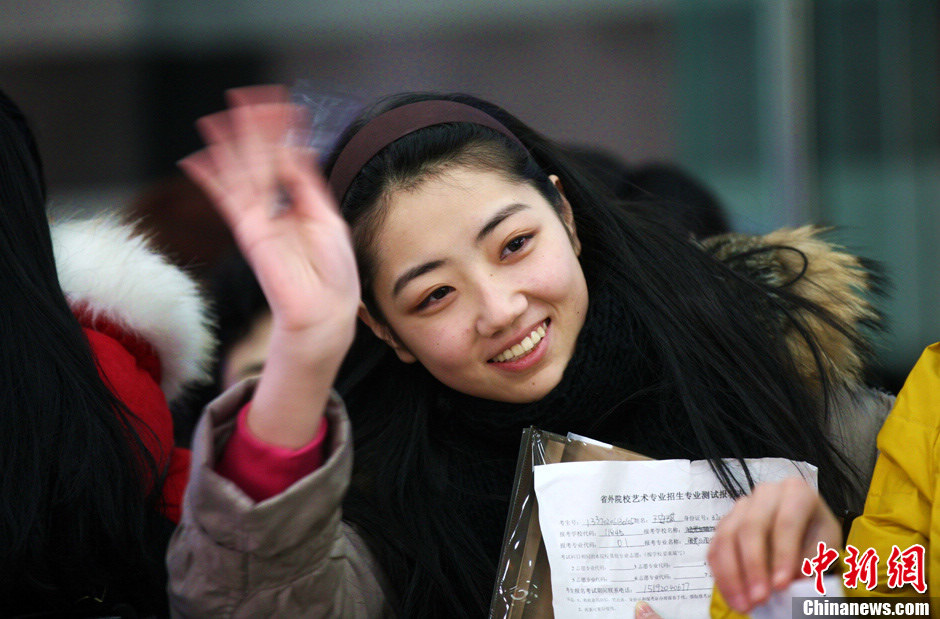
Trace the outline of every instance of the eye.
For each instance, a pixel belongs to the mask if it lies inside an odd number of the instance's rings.
[[[448,295],[448,294],[455,289],[449,286],[442,286],[437,288],[421,301],[417,307],[418,310],[424,309],[438,302]]]
[[[521,235],[514,238],[509,241],[502,250],[500,258],[503,259],[510,255],[523,249],[528,243],[534,235],[530,234]]]

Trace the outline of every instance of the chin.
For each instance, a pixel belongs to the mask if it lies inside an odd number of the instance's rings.
[[[453,389],[470,396],[493,401],[514,404],[527,404],[539,401],[548,395],[561,381],[563,371],[553,372],[547,377],[544,370],[534,376],[518,377],[516,381],[507,382],[504,378],[498,381],[486,381],[483,377],[479,377],[473,382],[463,381],[459,382],[453,381],[449,382],[441,377],[437,379],[443,383]]]
[[[557,385],[561,381],[559,376],[559,380],[544,384],[533,385],[528,388],[517,391],[509,392],[504,391],[499,394],[500,397],[492,398],[500,401],[521,404],[527,404],[537,402],[546,397]]]

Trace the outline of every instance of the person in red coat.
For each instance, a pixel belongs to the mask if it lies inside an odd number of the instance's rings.
[[[56,222],[51,225],[53,247],[60,284],[70,307],[78,320],[97,360],[100,374],[116,396],[133,414],[131,422],[149,452],[164,472],[162,512],[175,523],[179,520],[183,492],[188,475],[190,450],[173,446],[173,422],[167,403],[183,394],[186,384],[206,379],[209,355],[213,342],[205,307],[195,282],[156,251],[130,226],[112,218]]]
[[[126,227],[111,219],[59,222],[50,227],[45,214],[46,191],[39,151],[21,110],[0,91],[0,391],[0,616],[158,616],[166,614],[164,550],[177,520],[189,469],[189,451],[175,447],[168,400],[180,395],[187,383],[205,376],[212,340],[196,284]]]

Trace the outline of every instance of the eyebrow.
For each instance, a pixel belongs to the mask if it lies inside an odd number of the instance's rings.
[[[478,244],[507,218],[518,212],[529,208],[527,204],[513,203],[502,208],[489,219],[481,228],[474,241]],[[395,281],[391,296],[396,297],[409,282],[427,273],[444,265],[447,261],[442,259],[427,262],[409,269]]]
[[[435,260],[419,265],[408,270],[397,279],[394,285],[392,293],[395,298],[401,291],[410,281],[444,265],[447,260]]]
[[[513,203],[503,208],[492,216],[480,230],[477,235],[475,240],[478,244],[499,225],[503,221],[512,215],[522,210],[529,209],[528,205],[520,203]]]

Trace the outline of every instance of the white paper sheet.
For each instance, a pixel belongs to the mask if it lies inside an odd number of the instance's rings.
[[[792,619],[794,615],[793,598],[805,598],[822,597],[815,591],[815,581],[811,578],[796,579],[786,590],[774,593],[766,603],[752,610],[750,614],[751,619]],[[830,595],[843,596],[845,594],[842,588],[842,579],[838,576],[828,575],[823,577],[825,591]]]
[[[635,602],[645,599],[665,619],[707,619],[713,581],[706,564],[706,550],[716,524],[733,503],[705,461],[670,460],[662,461],[593,461],[542,465],[534,467],[534,484],[539,507],[539,522],[550,565],[555,619],[578,617],[609,619],[632,617]],[[754,479],[772,481],[800,475],[816,486],[816,468],[806,464],[771,458],[746,461]]]

